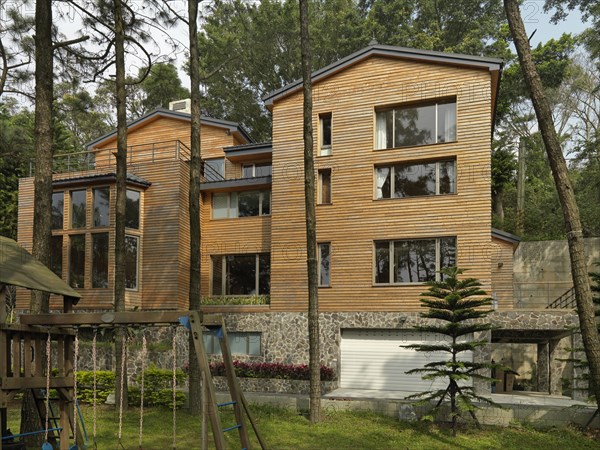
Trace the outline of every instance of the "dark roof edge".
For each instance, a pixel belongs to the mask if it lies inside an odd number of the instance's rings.
[[[408,58],[440,63],[445,63],[460,64],[472,66],[477,66],[491,70],[496,70],[501,68],[503,60],[496,58],[449,53],[383,45],[378,44],[366,47],[331,64],[312,73],[312,79],[313,83],[345,68],[364,58],[372,55],[387,56],[403,56]],[[262,97],[262,99],[268,107],[276,100],[286,95],[286,93],[293,90],[301,85],[302,80],[297,80]]]
[[[268,141],[270,142],[254,143],[246,144],[234,146],[225,147],[223,148],[224,152],[236,152],[245,150],[264,149],[272,148],[272,142]]]
[[[53,188],[62,187],[84,185],[88,185],[91,180],[96,183],[115,182],[116,180],[116,173],[109,173],[77,177],[75,178],[67,178],[55,180],[52,181]],[[152,183],[142,178],[132,174],[127,174],[126,184],[132,185],[144,188],[151,187]]]
[[[177,119],[190,120],[191,116],[190,114],[163,108],[158,108],[141,117],[133,120],[127,123],[127,127],[128,129],[145,121],[157,115],[175,118]],[[238,123],[221,119],[212,118],[205,116],[201,116],[201,123],[203,124],[215,126],[229,129],[229,131],[237,131],[245,137],[250,143],[254,142],[245,129],[241,127]],[[109,138],[116,135],[117,131],[113,130],[85,144],[85,148],[88,149]]]
[[[511,243],[516,244],[520,243],[522,239],[518,236],[507,232],[496,228],[492,228],[491,232],[492,236],[497,238]]]

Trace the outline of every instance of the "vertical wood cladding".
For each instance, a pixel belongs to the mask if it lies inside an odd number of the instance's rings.
[[[322,311],[379,311],[420,310],[419,293],[425,289],[422,285],[373,286],[373,240],[384,240],[457,236],[458,266],[469,269],[469,275],[480,279],[488,291],[491,286],[490,255],[490,212],[491,78],[487,71],[372,57],[314,85],[313,100],[313,126],[317,131],[319,114],[332,113],[332,156],[315,157],[315,170],[331,168],[332,204],[317,206],[317,241],[331,243],[331,288],[319,288],[319,304]],[[273,104],[273,187],[271,283],[271,311],[305,310],[307,295],[304,206],[302,120],[302,95],[297,93]],[[457,104],[457,141],[450,143],[374,151],[375,108],[456,96]],[[440,158],[457,158],[457,193],[452,195],[374,200],[374,166],[379,164],[427,160]]]

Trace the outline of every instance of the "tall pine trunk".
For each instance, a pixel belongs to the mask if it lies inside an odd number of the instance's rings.
[[[51,0],[37,0],[36,4],[35,27],[35,131],[35,167],[34,190],[33,244],[32,253],[35,258],[48,267],[50,260],[52,179],[53,137],[53,64],[52,21],[52,9]],[[34,431],[40,428],[39,418],[34,400],[30,390],[26,390],[22,403],[20,432],[24,433]],[[49,313],[49,294],[41,291],[31,291],[30,313]],[[27,445],[36,447],[41,446],[43,435],[36,435],[25,438]]]
[[[309,344],[310,390],[310,422],[315,423],[320,421],[320,399],[321,395],[320,382],[320,359],[318,289],[316,219],[315,202],[316,198],[313,147],[312,107],[312,83],[311,78],[312,60],[309,36],[309,21],[308,0],[300,0],[301,50],[303,86],[303,121],[305,200],[306,237],[307,253],[308,291],[308,322]]]
[[[526,83],[530,92],[539,127],[547,153],[562,209],[567,235],[571,265],[571,270],[575,291],[581,331],[590,371],[590,390],[594,395],[600,409],[600,339],[595,318],[595,313],[584,250],[583,236],[578,207],[559,139],[555,129],[549,104],[544,92],[540,78],[533,61],[529,44],[516,0],[503,0],[511,32]]]
[[[115,62],[116,76],[115,80],[117,121],[116,189],[115,214],[115,261],[114,308],[116,312],[125,311],[125,227],[127,156],[127,129],[126,106],[125,73],[125,36],[123,12],[123,6],[121,0],[114,0],[115,34]],[[126,361],[123,361],[123,341],[127,331],[123,328],[118,328],[115,333],[116,371],[115,395],[117,408],[122,404],[125,409],[128,404],[126,374],[122,387],[120,382],[122,369],[126,373]]]
[[[193,0],[188,2],[190,63],[191,103],[191,131],[189,204],[190,236],[190,267],[189,310],[199,310],[201,305],[201,296],[200,292],[201,284],[200,274],[201,262],[200,186],[201,168],[201,123],[199,57],[197,19],[198,15],[198,2]],[[195,350],[193,339],[190,333],[189,350],[189,401],[190,411],[195,414],[200,414],[202,410],[202,390],[199,364]]]

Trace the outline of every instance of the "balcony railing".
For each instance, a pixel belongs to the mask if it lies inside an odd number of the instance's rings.
[[[53,158],[52,171],[55,174],[67,174],[75,172],[84,172],[93,171],[105,173],[116,170],[116,148],[110,148],[106,149],[98,149],[81,152],[55,155]],[[152,163],[160,161],[173,160],[189,161],[190,157],[190,150],[185,144],[178,140],[170,140],[129,146],[127,152],[127,163],[128,167],[134,166],[141,163]],[[35,175],[35,163],[32,159],[30,162],[30,176]]]

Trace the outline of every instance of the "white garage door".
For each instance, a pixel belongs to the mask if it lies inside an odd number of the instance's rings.
[[[439,352],[433,353],[417,352],[411,349],[406,349],[401,346],[419,343],[434,343],[443,338],[438,334],[399,330],[342,330],[341,349],[341,371],[340,388],[356,389],[393,390],[408,392],[421,392],[432,389],[444,389],[447,385],[447,379],[429,380],[423,380],[421,374],[415,374],[407,375],[405,372],[414,368],[420,368],[429,362],[438,361],[448,357],[447,353]],[[464,360],[473,356],[465,354]]]

